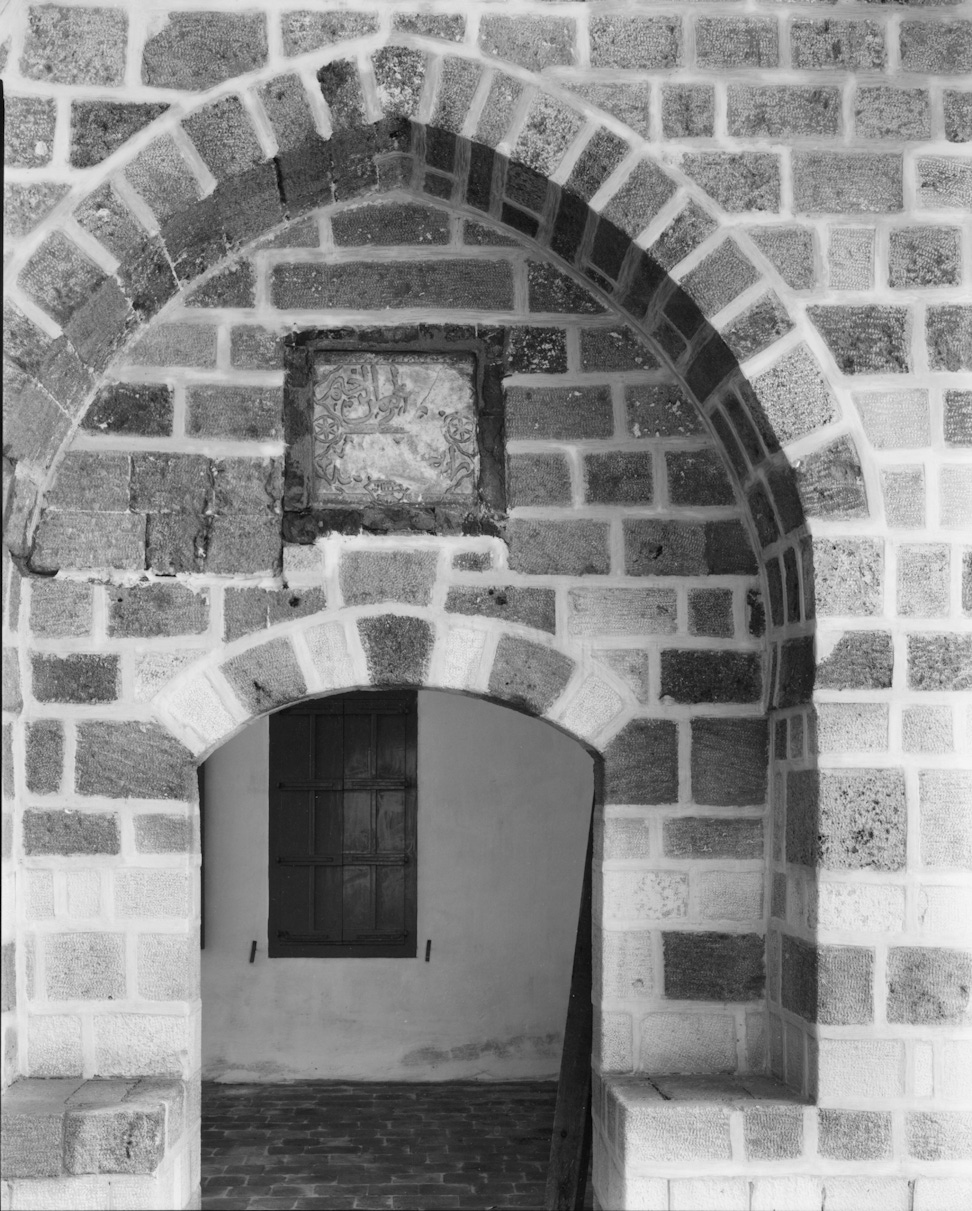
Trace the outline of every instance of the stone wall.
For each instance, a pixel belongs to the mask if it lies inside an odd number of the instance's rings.
[[[733,1067],[724,1023],[733,1021],[736,1068],[754,1063],[760,993],[733,949],[766,929],[766,1042],[771,1069],[826,1108],[858,1115],[823,1158],[899,1176],[881,1195],[934,1207],[952,1195],[950,1159],[967,1147],[968,953],[960,923],[969,910],[969,710],[962,695],[972,677],[972,556],[962,539],[970,504],[969,157],[970,21],[949,5],[798,5],[616,5],[565,3],[450,6],[266,9],[25,6],[12,22],[8,56],[7,218],[6,460],[9,544],[31,581],[5,635],[26,678],[23,717],[15,688],[5,730],[17,759],[4,813],[17,801],[5,890],[21,916],[4,1042],[15,1072],[29,1064],[31,1023],[59,1016],[27,996],[32,932],[102,948],[91,970],[112,973],[115,936],[132,964],[125,995],[139,997],[139,926],[117,928],[118,870],[190,872],[191,761],[253,714],[299,695],[388,677],[463,688],[530,705],[602,751],[621,788],[605,807],[600,1067],[611,1072],[668,1064]],[[509,329],[510,540],[434,540],[436,569],[397,581],[398,606],[346,605],[345,588],[389,538],[279,549],[275,467],[280,461],[278,336],[294,328],[427,323]],[[106,873],[85,881],[88,859],[51,859],[53,926],[27,926],[28,879],[45,867],[35,845],[95,847]],[[768,821],[762,785],[705,787],[728,737],[770,752]],[[95,1069],[117,1013],[100,998],[56,1046]],[[599,1147],[627,1172],[638,1168],[607,1099],[601,1106]],[[759,567],[713,565],[733,517],[746,527]],[[180,886],[170,926],[153,932],[190,955],[192,922]],[[73,897],[102,913],[101,930],[67,928]],[[681,885],[689,897],[677,930],[664,923]],[[707,988],[678,981],[713,955]],[[645,792],[645,757],[662,757],[660,782]],[[58,965],[36,957],[41,998]],[[150,1052],[167,1035],[138,1014]],[[766,603],[766,635],[755,633],[755,589]],[[131,1072],[156,1070],[133,1043]],[[732,1153],[750,1174],[761,1154]],[[650,956],[622,937],[652,937]]]

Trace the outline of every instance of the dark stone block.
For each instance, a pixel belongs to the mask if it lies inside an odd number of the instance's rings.
[[[29,792],[41,794],[56,793],[60,788],[64,756],[64,741],[63,724],[57,720],[41,720],[28,725],[26,736],[26,785]]]
[[[737,365],[735,357],[728,345],[717,334],[712,333],[693,357],[686,374],[686,382],[689,389],[700,400],[705,400],[728,376],[736,371]]]
[[[119,817],[114,813],[55,810],[46,811],[27,808],[23,814],[23,840],[24,852],[26,856],[92,854],[118,854],[120,850]]]
[[[601,219],[597,224],[591,248],[590,259],[594,266],[615,281],[619,279],[624,260],[631,246],[631,238],[627,233],[605,219]]]
[[[97,100],[93,101],[73,101],[71,107],[71,138],[70,163],[78,168],[90,167],[104,160],[136,133],[152,122],[170,107],[165,103],[143,103]]]
[[[214,461],[213,466],[215,508],[218,514],[261,514],[266,510],[276,509],[282,497],[282,459],[277,457],[260,458],[230,457]]]
[[[585,456],[584,467],[587,500],[592,503],[603,504],[638,503],[643,504],[651,503],[653,495],[652,457],[650,453],[613,451],[603,454],[593,454]]]
[[[118,275],[133,308],[143,320],[153,317],[178,290],[179,284],[160,238],[152,237],[142,241],[119,266]]]
[[[697,434],[704,432],[696,405],[677,384],[637,384],[625,388],[625,398],[628,430],[635,437],[672,436],[677,437]]]
[[[531,312],[545,312],[561,314],[598,314],[605,310],[604,305],[571,277],[547,262],[530,261],[527,265],[529,306]]]
[[[509,523],[507,532],[510,549],[509,565],[511,570],[533,575],[576,575],[607,574],[610,570],[609,523],[580,520],[560,522],[516,520]]]
[[[173,267],[181,283],[187,284],[217,264],[226,255],[228,248],[219,217],[215,194],[176,213],[161,226],[160,234]]]
[[[113,721],[82,721],[77,724],[77,750],[75,768],[76,790],[78,794],[121,798],[184,799],[194,802],[197,794],[195,770],[191,754],[181,743],[156,723]]]
[[[972,636],[963,634],[933,633],[910,634],[907,639],[908,688],[926,691],[945,690],[967,690],[972,688]]]
[[[775,542],[779,536],[779,528],[768,497],[761,484],[757,481],[746,493],[746,498],[750,514],[753,520],[761,547],[765,548]]]
[[[892,1151],[891,1126],[891,1116],[890,1112],[824,1109],[818,1110],[818,1148],[820,1156],[837,1160],[848,1160],[856,1162],[890,1158]]]
[[[506,430],[508,439],[541,439],[570,440],[611,437],[613,433],[614,424],[610,390],[605,387],[580,388],[560,387],[538,388],[511,387],[506,390]]]
[[[522,454],[507,456],[507,485],[508,503],[510,507],[556,505],[570,506],[572,500],[570,472],[567,460],[560,454]]]
[[[765,988],[764,939],[759,934],[692,932],[663,932],[663,950],[665,997],[671,999],[723,1001],[752,1001],[761,998]]]
[[[696,506],[729,505],[734,503],[734,493],[719,453],[713,449],[687,452],[670,452],[665,455],[669,500],[672,504]]]
[[[714,637],[732,637],[734,633],[733,594],[731,589],[690,589],[688,593],[688,610],[689,632],[694,635]]]
[[[678,798],[678,725],[672,720],[636,719],[626,725],[610,742],[604,752],[605,770],[605,801],[609,804],[651,804],[674,803]]]
[[[561,197],[551,234],[550,243],[551,250],[569,263],[574,262],[582,245],[591,213],[585,202],[573,195],[565,192]]]
[[[765,719],[733,718],[696,718],[691,722],[691,763],[692,797],[695,803],[710,805],[754,805],[763,803],[766,797],[768,757],[768,727]]]
[[[434,640],[431,627],[423,619],[390,615],[359,619],[358,627],[367,660],[371,680],[374,685],[403,686],[424,685]]]
[[[322,66],[317,73],[317,79],[323,96],[328,105],[335,128],[342,129],[352,128],[361,125],[365,119],[364,103],[358,72],[355,64],[348,60],[335,60]]]
[[[740,523],[734,521],[699,523],[661,521],[653,519],[639,519],[624,521],[625,557],[625,572],[632,575],[756,574],[756,562],[746,534]]]
[[[272,640],[229,660],[222,665],[222,671],[244,705],[255,714],[296,701],[306,695],[307,689],[290,641],[282,638]]]
[[[963,447],[972,446],[972,390],[947,390],[944,394],[944,436],[946,445],[954,447]]]
[[[664,852],[667,857],[715,859],[719,858],[760,859],[764,856],[763,822],[759,819],[741,818],[674,817],[664,821]]]
[[[280,571],[282,543],[281,517],[270,511],[261,513],[232,513],[213,517],[207,532],[207,546],[205,550],[205,570],[211,574],[224,575],[252,574],[275,575]]]
[[[966,1025],[971,1019],[969,991],[972,986],[972,957],[967,952],[941,947],[892,947],[888,955],[888,995],[887,1016],[889,1022],[937,1025],[949,1023]]]
[[[388,203],[358,208],[335,215],[331,221],[335,242],[339,245],[355,246],[362,245],[440,245],[448,243],[450,236],[448,215],[441,211],[408,203]]]
[[[283,435],[283,404],[282,389],[275,387],[262,387],[201,385],[188,387],[187,392],[186,431],[187,435],[258,441],[279,440]]]
[[[172,635],[202,634],[208,629],[210,613],[209,591],[195,592],[185,585],[154,583],[128,587],[111,587],[108,591],[108,634],[114,637],[150,637]]]
[[[803,457],[795,471],[800,497],[807,515],[832,518],[867,517],[868,511],[860,460],[852,439],[845,436]]]
[[[76,314],[82,311],[107,280],[103,271],[91,261],[63,234],[56,232],[46,238],[21,271],[18,280],[27,295],[58,322],[63,328],[67,328]]]
[[[34,697],[40,702],[89,703],[102,703],[115,701],[118,696],[118,657],[114,655],[92,655],[77,653],[64,656],[58,656],[35,653],[32,658],[32,685]]]
[[[956,305],[928,306],[926,314],[925,333],[931,370],[953,372],[972,370],[972,306]]]
[[[823,337],[842,372],[846,374],[905,373],[911,369],[908,335],[908,309],[903,307],[879,306],[827,306],[809,306],[808,315]]]
[[[548,194],[548,181],[545,175],[526,165],[513,160],[506,163],[506,172],[503,190],[506,200],[537,215],[542,214],[546,206]]]
[[[203,455],[189,455],[161,453],[135,454],[132,459],[131,492],[131,509],[153,512],[178,512],[201,513],[205,511],[212,497],[211,461]]]
[[[142,82],[155,87],[205,91],[224,80],[243,75],[262,66],[267,58],[267,38],[265,17],[259,13],[213,12],[169,12],[164,26],[146,41],[143,54]]]
[[[340,584],[345,606],[356,606],[387,601],[398,601],[408,604],[422,606],[428,605],[436,575],[437,557],[435,552],[396,552],[348,551],[342,557],[340,571]]]
[[[509,373],[566,373],[567,367],[566,332],[561,328],[531,327],[519,327],[511,329],[507,359]]]
[[[744,1107],[744,1131],[746,1155],[749,1160],[771,1160],[794,1159],[803,1156],[803,1112],[800,1106],[771,1105],[767,1106]]]
[[[887,632],[854,631],[843,633],[829,656],[820,661],[817,672],[817,683],[821,688],[834,689],[888,689],[892,684],[893,652],[891,635]]]
[[[680,650],[671,649],[661,652],[661,697],[681,703],[744,703],[760,701],[762,694],[761,658],[758,653],[704,650]]]
[[[513,285],[511,267],[508,262],[438,260],[325,264],[321,263],[278,264],[271,267],[271,293],[274,306],[286,309],[352,308],[356,310],[414,306],[418,299],[423,306],[506,311],[513,308]]]
[[[61,461],[57,476],[47,495],[47,509],[80,510],[123,513],[128,510],[130,469],[129,458],[126,454],[78,450],[69,450]]]
[[[306,140],[296,147],[282,152],[276,158],[275,162],[281,198],[293,216],[314,206],[329,204],[333,201],[332,142],[326,142],[312,133]]]
[[[317,135],[307,96],[300,78],[295,73],[276,77],[259,88],[260,99],[274,133],[279,151],[286,152],[304,143],[307,139]]]
[[[781,646],[779,673],[778,706],[784,708],[801,705],[810,701],[815,679],[815,665],[812,636],[784,640]]]
[[[255,298],[255,284],[253,266],[249,261],[241,261],[209,278],[206,282],[190,291],[186,297],[187,304],[194,307],[253,307]]]
[[[722,332],[722,337],[739,363],[743,363],[779,339],[795,326],[787,311],[774,293],[770,292],[762,296],[759,300],[730,323]]]
[[[575,668],[573,660],[553,649],[516,636],[502,635],[499,642],[489,681],[489,695],[534,714],[541,715],[560,697]]]
[[[802,499],[798,491],[793,469],[787,460],[783,458],[765,468],[765,474],[785,535],[803,526],[805,519]],[[812,585],[812,573],[807,581]]]
[[[958,285],[961,278],[961,261],[960,232],[958,228],[938,226],[922,226],[894,230],[890,234],[889,257],[889,283],[892,287],[905,289],[917,287]]]
[[[752,637],[762,637],[766,628],[766,619],[765,608],[762,596],[757,590],[749,589],[746,594],[746,608],[747,630]]]
[[[235,325],[231,330],[231,364],[235,367],[246,369],[278,369],[283,367],[283,338],[281,334],[255,325]]]
[[[580,333],[581,355],[581,368],[586,371],[644,370],[659,368],[657,360],[641,339],[627,328],[584,328]]]
[[[146,519],[145,550],[145,567],[156,574],[166,576],[188,572],[202,572],[204,568],[211,527],[211,519],[202,513],[179,512],[175,513],[149,513]]]
[[[554,633],[556,628],[555,592],[551,589],[502,585],[491,585],[482,587],[454,587],[449,589],[446,604],[446,611],[466,615],[499,618],[525,626]]]
[[[134,823],[136,850],[139,854],[188,853],[193,852],[193,831],[192,820],[187,816],[159,813],[135,814]]]

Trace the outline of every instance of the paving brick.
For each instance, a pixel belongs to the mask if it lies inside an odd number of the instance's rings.
[[[765,981],[764,966],[764,939],[758,934],[734,934],[701,932],[664,932],[663,940],[665,996],[670,999],[733,1001],[757,1000],[763,993]]]
[[[145,84],[155,87],[204,91],[226,79],[244,74],[262,66],[267,56],[267,36],[265,18],[259,13],[197,12],[170,12],[164,25],[147,39],[143,50],[142,79]]]
[[[67,7],[52,4],[31,6],[28,10],[28,24],[20,61],[20,70],[27,78],[58,84],[104,86],[116,86],[123,83],[127,45],[127,17],[123,10],[115,8],[85,7]]]
[[[738,805],[759,804],[765,801],[767,784],[768,730],[764,719],[702,718],[691,720],[691,762],[692,798],[695,803],[711,805]]]

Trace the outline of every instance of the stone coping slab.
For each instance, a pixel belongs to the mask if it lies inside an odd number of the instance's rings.
[[[622,1105],[632,1108],[642,1105],[663,1102],[708,1105],[718,1103],[741,1109],[752,1108],[755,1102],[765,1104],[808,1105],[807,1099],[775,1078],[758,1074],[653,1075],[637,1074],[633,1075],[606,1075],[602,1078],[606,1094]]]
[[[10,1087],[2,1097],[2,1178],[53,1178],[57,1176],[90,1174],[151,1174],[185,1129],[188,1084],[182,1080],[161,1078],[105,1079],[24,1078]]]

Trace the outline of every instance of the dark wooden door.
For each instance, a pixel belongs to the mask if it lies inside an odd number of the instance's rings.
[[[415,957],[416,950],[416,782],[417,752],[416,694],[412,693],[362,693],[310,701],[270,716],[270,875],[269,956]]]

